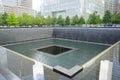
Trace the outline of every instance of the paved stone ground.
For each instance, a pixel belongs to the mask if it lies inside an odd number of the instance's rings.
[[[114,53],[113,60],[113,73],[112,80],[120,80],[120,64],[119,59],[120,51],[120,47],[117,47],[117,48]]]

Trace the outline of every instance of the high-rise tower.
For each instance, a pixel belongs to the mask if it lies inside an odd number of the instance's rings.
[[[4,12],[4,8],[2,4],[2,1],[0,0],[0,13],[3,13]]]
[[[9,12],[14,12],[16,16],[17,15],[18,16],[24,14],[22,13],[27,13],[31,15],[35,16],[35,12],[32,8],[32,0],[1,0],[2,6],[3,4],[4,12],[11,13]]]
[[[118,0],[105,0],[105,11],[108,10],[113,14],[117,12],[118,4]]]
[[[120,12],[120,0],[118,2],[118,12]]]
[[[13,6],[20,6],[28,8],[32,8],[32,0],[2,0],[2,4],[4,5]]]
[[[97,14],[98,14],[102,17],[104,14],[104,0],[42,0],[42,4],[40,8],[41,10],[41,15],[48,16],[53,16],[58,17],[59,15],[63,15],[61,16],[65,17],[67,16],[72,17],[76,15],[85,17],[86,20],[89,16],[89,14],[91,14],[95,12],[97,12]]]
[[[32,8],[32,0],[21,0],[21,6],[29,8]]]

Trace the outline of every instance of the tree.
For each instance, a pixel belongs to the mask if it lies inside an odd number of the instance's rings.
[[[44,16],[40,16],[39,19],[39,25],[41,26],[45,25],[45,20]]]
[[[33,21],[33,22],[34,25],[38,25],[39,27],[40,23],[39,17],[35,17]]]
[[[120,12],[117,13],[112,16],[112,23],[119,24],[120,24]]]
[[[50,26],[52,23],[52,19],[49,15],[46,19],[46,25]]]
[[[60,15],[57,20],[57,24],[61,26],[64,26],[65,22],[61,15]]]
[[[22,22],[23,18],[22,16],[18,16],[17,18],[18,24],[19,26],[23,26],[23,20]]]
[[[100,15],[96,15],[96,20],[97,24],[101,24],[102,22],[102,18],[101,20]]]
[[[91,14],[90,14],[88,19],[87,22],[89,24],[98,24],[96,22],[96,18],[95,13]]]
[[[53,26],[56,25],[57,21],[57,18],[56,17],[52,17],[51,22],[51,23]]]
[[[0,25],[2,25],[2,14],[0,14]]]
[[[8,16],[9,15],[5,12],[4,12],[1,17],[1,19],[2,23],[0,24],[4,25],[2,26],[7,25],[7,21],[6,20]]]
[[[28,13],[23,13],[21,17],[20,15],[17,19],[19,23],[20,26],[26,26],[33,25],[33,23],[34,17],[30,15],[26,14]]]
[[[101,23],[101,19],[99,15],[95,14],[97,13],[95,11],[94,13],[89,15],[89,17],[87,21],[88,24],[97,24]]]
[[[8,25],[12,26],[13,25],[17,25],[18,23],[17,19],[14,13],[10,13],[7,18],[6,20],[7,20]]]
[[[78,16],[76,15],[74,16],[73,17],[71,21],[71,25],[77,25],[78,23]]]
[[[85,24],[85,19],[81,16],[79,20],[78,21],[79,26],[80,25]]]
[[[107,24],[110,23],[111,23],[112,14],[111,13],[108,9],[107,12],[106,10],[103,18],[103,23]]]
[[[70,25],[70,19],[68,15],[65,20],[65,25]]]

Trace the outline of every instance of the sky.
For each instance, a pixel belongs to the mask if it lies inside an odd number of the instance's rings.
[[[32,0],[33,5],[32,3],[33,6],[33,9],[39,11],[41,3],[41,0]]]

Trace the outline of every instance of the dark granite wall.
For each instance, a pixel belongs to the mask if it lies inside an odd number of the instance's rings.
[[[9,28],[7,29],[0,29],[0,44],[4,44],[16,42],[31,40],[43,39],[44,38],[53,38],[51,37],[58,38],[62,38],[66,39],[79,40],[84,41],[95,42],[108,44],[112,44],[118,41],[119,39],[120,41],[120,28],[53,28],[55,29],[51,28]]]
[[[66,39],[79,40],[84,41],[95,42],[99,43],[112,44],[120,40],[120,28],[54,28],[53,37],[56,38],[62,38]]]
[[[0,44],[4,44],[16,42],[22,41],[33,40],[47,38],[51,38],[52,37],[53,29],[54,28],[10,28],[6,29],[0,29]]]

